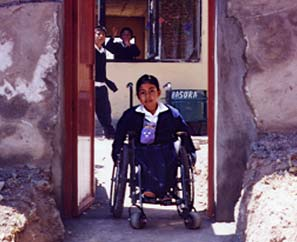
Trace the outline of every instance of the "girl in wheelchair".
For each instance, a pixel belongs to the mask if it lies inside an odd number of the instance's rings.
[[[159,101],[161,92],[157,78],[151,75],[145,74],[139,78],[136,84],[136,93],[141,105],[132,107],[124,112],[117,125],[114,141],[112,147],[112,157],[115,162],[119,161],[119,156],[128,133],[133,133],[135,145],[135,159],[141,166],[141,182],[142,196],[146,199],[155,199],[166,200],[170,189],[175,188],[178,164],[177,153],[174,146],[174,142],[178,139],[177,132],[183,132],[187,134],[183,136],[183,143],[187,152],[190,156],[192,165],[194,165],[196,159],[194,146],[189,133],[189,128],[182,117],[178,110]]]

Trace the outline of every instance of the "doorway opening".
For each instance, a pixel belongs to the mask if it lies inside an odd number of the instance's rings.
[[[137,78],[125,77],[129,71],[136,72],[135,77],[141,75],[143,70],[148,70],[153,73],[158,73],[162,76],[161,83],[164,86],[162,99],[165,103],[167,99],[165,86],[169,83],[183,94],[177,95],[173,94],[179,99],[183,99],[186,109],[181,111],[194,116],[194,121],[189,119],[188,124],[193,128],[193,139],[197,149],[197,160],[195,168],[195,179],[196,183],[195,190],[195,207],[200,211],[209,210],[209,175],[209,171],[207,121],[207,91],[207,79],[202,80],[206,85],[202,84],[195,71],[188,83],[184,83],[182,79],[178,80],[170,80],[162,70],[162,63],[166,63],[169,69],[179,68],[182,61],[183,68],[190,68],[194,64],[200,65],[201,72],[208,72],[208,60],[203,60],[204,57],[201,52],[201,48],[207,49],[207,45],[206,40],[201,37],[201,29],[206,27],[200,22],[207,19],[207,14],[203,17],[202,4],[206,4],[206,1],[188,1],[195,4],[198,16],[194,15],[197,20],[195,26],[187,26],[187,21],[181,23],[173,22],[179,17],[171,15],[168,19],[163,17],[159,12],[160,6],[156,1],[150,1],[146,0],[140,1],[126,1],[102,0],[96,2],[96,24],[103,24],[107,29],[107,37],[111,37],[111,31],[113,27],[120,29],[127,26],[131,27],[135,35],[135,42],[139,47],[141,51],[141,55],[137,58],[136,62],[131,63],[123,61],[116,61],[108,58],[107,69],[108,78],[112,78],[115,83],[119,83],[119,89],[117,93],[110,93],[110,97],[112,109],[113,126],[116,126],[117,121],[121,115],[129,106],[129,90],[125,86],[132,81],[134,85]],[[105,139],[102,127],[96,118],[95,120],[95,130],[94,169],[97,199],[94,205],[103,203],[108,204],[110,188],[110,184],[113,162],[111,158],[111,147],[113,140]],[[170,55],[166,53],[160,42],[165,46],[171,43],[165,39],[166,26],[171,24],[181,25],[184,29],[180,32],[191,31],[191,28],[195,28],[192,34],[192,40],[188,44],[192,49],[190,54],[174,54]],[[195,107],[195,100],[190,100],[194,95],[188,95],[186,90],[196,91],[197,90],[205,92],[206,98]],[[184,40],[177,36],[178,42],[176,49]],[[134,94],[134,104],[137,104],[137,99]],[[154,25],[148,20],[155,19]],[[195,118],[200,115],[199,119],[195,121]],[[196,107],[203,104],[202,108]],[[163,36],[163,42],[159,39]],[[194,105],[190,108],[186,105]],[[192,112],[193,108],[197,113]],[[116,69],[118,74],[114,74]],[[125,200],[129,202],[129,198]]]
[[[65,14],[65,52],[64,56],[65,64],[65,115],[66,142],[65,153],[64,180],[63,188],[64,216],[77,216],[93,204],[96,188],[100,188],[100,179],[98,178],[99,183],[95,183],[95,173],[106,174],[101,164],[95,164],[94,160],[100,160],[110,164],[110,152],[99,143],[106,140],[100,137],[94,138],[95,117],[94,112],[94,82],[93,78],[94,52],[94,26],[97,25],[96,15],[105,21],[108,16],[108,3],[114,3],[108,0],[104,1],[87,0],[65,0]],[[208,25],[214,27],[214,22],[208,20],[214,17],[214,2],[194,0],[198,3],[194,9],[195,14],[188,15],[200,21],[200,25],[186,25],[187,22],[175,21],[175,18],[157,15],[159,6],[155,3],[162,1],[121,1],[124,5],[117,6],[116,12],[121,12],[129,2],[141,2],[150,15],[145,12],[145,24],[141,27],[145,37],[144,42],[143,59],[139,58],[137,62],[125,62],[107,61],[107,73],[109,78],[116,81],[119,91],[116,95],[110,95],[114,125],[123,111],[129,107],[129,93],[126,85],[130,82],[134,83],[143,73],[150,73],[157,76],[162,87],[170,81],[174,89],[190,89],[207,90],[208,105],[207,110],[208,117],[207,121],[208,151],[208,164],[212,164],[213,156],[213,97],[214,87],[212,83],[213,77],[213,39],[208,39]],[[182,27],[180,31],[188,38],[193,38],[187,45],[191,51],[187,52],[181,49],[179,44],[172,47],[174,54],[163,49],[165,43],[169,44],[160,28],[170,24]],[[208,194],[208,214],[213,215],[213,165],[208,165],[208,182],[207,191],[203,194]],[[200,139],[198,134],[198,141],[205,146],[207,137]],[[96,157],[100,152],[102,148],[106,156],[101,158]],[[107,140],[107,146],[111,148],[111,140]],[[165,90],[163,90],[163,101],[166,101]],[[119,16],[117,17],[133,18],[133,16]],[[209,16],[207,5],[212,12]],[[107,186],[105,193],[110,193]],[[140,39],[136,36],[136,43]],[[154,21],[150,21],[149,15]],[[107,175],[109,180],[111,175]]]

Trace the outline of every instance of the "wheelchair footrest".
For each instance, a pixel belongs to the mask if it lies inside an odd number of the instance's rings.
[[[172,205],[176,205],[176,201],[171,198],[164,198],[166,199],[161,199],[160,202],[161,205],[167,206]]]
[[[154,204],[158,204],[166,206],[173,205],[177,205],[177,203],[176,199],[172,197],[156,198],[151,198],[143,196],[142,201],[144,203]]]
[[[157,198],[152,198],[144,196],[142,198],[143,203],[157,204]]]

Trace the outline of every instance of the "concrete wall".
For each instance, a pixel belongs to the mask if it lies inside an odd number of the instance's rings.
[[[246,2],[242,0],[230,0],[229,14],[237,18],[240,23],[243,32],[248,44],[245,53],[248,71],[245,81],[246,82],[245,89],[254,114],[257,127],[262,131],[283,131],[297,128],[297,107],[296,103],[297,89],[297,24],[297,2],[294,0],[270,1],[272,0],[255,0]]]
[[[297,110],[296,99],[297,93],[296,44],[297,22],[296,18],[297,4],[295,0],[280,1],[262,0],[247,1],[240,0],[218,1],[218,47],[217,106],[216,159],[217,171],[217,188],[219,192],[216,194],[217,220],[233,220],[233,207],[240,194],[243,173],[250,150],[250,142],[256,138],[256,133],[261,132],[284,131],[290,132],[297,129]]]
[[[0,1],[0,20],[1,24],[0,35],[0,156],[0,166],[8,165],[29,164],[39,167],[50,168],[54,175],[55,191],[60,194],[62,163],[62,141],[61,122],[63,114],[62,76],[62,64],[61,45],[62,41],[61,30],[61,14],[62,10],[60,1],[44,1],[40,3],[26,1],[22,5],[21,1]]]
[[[239,24],[235,19],[227,16],[227,1],[218,1],[217,11],[218,13],[217,19],[218,23],[217,30],[217,39],[218,43],[217,50],[217,62],[218,66],[217,73],[217,81],[216,110],[217,110],[215,139],[216,161],[216,194],[215,198],[216,202],[216,217],[218,221],[229,221],[233,220],[233,211],[241,190],[243,171],[244,173],[250,143],[254,138],[256,132],[252,114],[245,96],[244,87],[244,79],[246,72],[245,62],[243,57],[246,46]]]

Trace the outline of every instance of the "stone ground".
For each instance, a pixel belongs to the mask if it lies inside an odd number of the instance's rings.
[[[200,143],[200,148],[197,152],[197,161],[195,170],[196,186],[195,206],[203,218],[203,223],[200,229],[196,230],[189,230],[185,228],[183,221],[178,215],[174,206],[145,205],[145,212],[148,218],[148,222],[145,228],[141,230],[132,229],[129,225],[128,218],[128,209],[130,202],[129,198],[125,198],[125,210],[121,219],[113,219],[109,210],[108,204],[110,181],[112,169],[112,162],[110,158],[111,146],[112,141],[100,138],[96,138],[95,169],[95,175],[97,182],[97,189],[96,200],[93,206],[78,218],[64,221],[66,233],[64,242],[127,242],[152,241],[156,242],[161,241],[184,242],[228,242],[235,241],[235,223],[216,223],[209,219],[205,214],[207,203],[207,137],[198,137],[194,139]]]
[[[21,166],[9,167],[0,167],[0,242],[55,242],[62,241],[64,236],[64,227],[60,217],[60,214],[56,207],[56,205],[52,191],[53,190],[50,179],[50,169],[45,169],[43,170],[32,165],[19,165]]]
[[[297,131],[284,134],[278,133],[260,134],[257,141],[252,144],[252,151],[248,161],[243,180],[243,187],[241,196],[235,210],[236,226],[237,235],[239,235],[240,241],[255,242],[297,242],[297,202],[296,204],[297,196]]]

